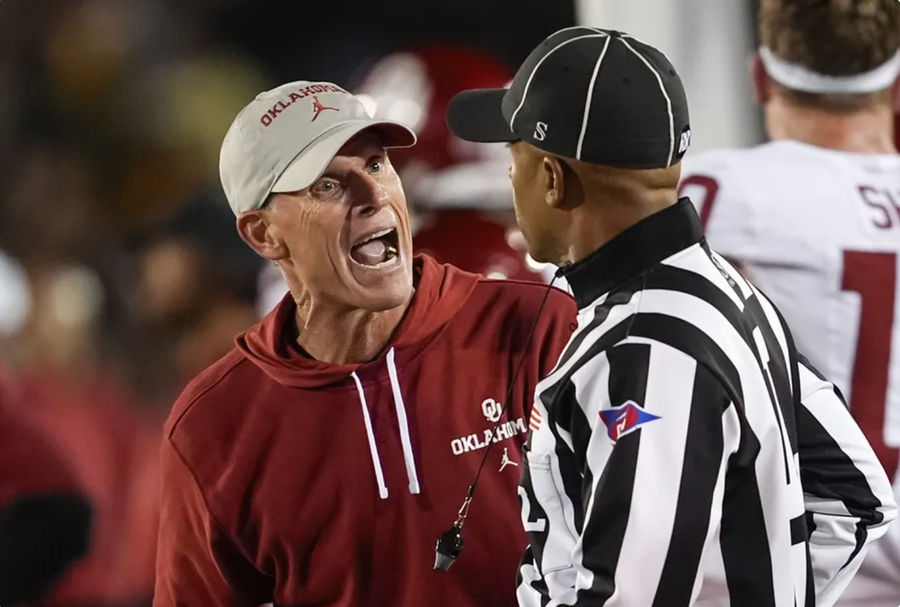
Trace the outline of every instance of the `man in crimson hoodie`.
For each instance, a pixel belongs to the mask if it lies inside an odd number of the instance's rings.
[[[305,605],[328,606],[514,606],[515,573],[525,542],[518,514],[517,484],[532,395],[538,379],[550,371],[569,335],[575,306],[566,294],[537,284],[486,280],[423,256],[414,258],[404,193],[385,149],[413,145],[416,136],[399,124],[371,119],[356,98],[334,84],[300,81],[261,94],[238,115],[224,139],[219,172],[241,236],[258,254],[280,266],[291,291],[265,319],[238,337],[234,350],[197,377],[177,401],[165,428],[160,529],[154,606],[208,606]],[[485,453],[487,458],[465,528],[466,550],[448,572],[434,571],[436,538],[450,526]]]

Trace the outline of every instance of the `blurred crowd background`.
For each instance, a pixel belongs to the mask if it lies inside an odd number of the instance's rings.
[[[760,138],[759,120],[751,102],[744,65],[752,47],[752,3],[695,0],[640,2],[519,0],[415,2],[191,0],[1,0],[0,5],[0,364],[8,397],[51,438],[94,504],[95,516],[88,556],[75,565],[42,604],[60,606],[133,606],[150,604],[156,531],[156,456],[163,420],[184,383],[230,348],[234,335],[250,325],[283,294],[277,278],[239,240],[218,182],[218,149],[231,119],[257,92],[296,79],[328,80],[368,95],[374,111],[410,122],[420,134],[420,147],[396,158],[418,221],[417,247],[493,275],[538,278],[541,269],[526,261],[511,225],[511,200],[505,178],[505,150],[470,149],[451,139],[443,128],[443,104],[462,87],[503,85],[534,45],[552,31],[579,22],[625,29],[667,49],[687,81],[699,147],[753,143]]]

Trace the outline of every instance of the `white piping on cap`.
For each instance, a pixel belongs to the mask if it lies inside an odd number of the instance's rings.
[[[790,89],[803,92],[822,94],[868,94],[889,88],[896,80],[900,74],[900,51],[883,64],[867,72],[845,76],[834,76],[822,74],[798,64],[793,63],[779,57],[769,47],[761,46],[758,51],[761,60],[769,76],[778,83]]]
[[[599,33],[605,33],[600,29],[595,27],[583,25],[577,25],[560,29],[549,35],[545,41],[548,41],[552,38],[566,32],[574,30],[587,30]]]
[[[509,124],[510,130],[514,131],[513,125],[518,113],[524,105],[530,86],[532,80],[536,72],[545,60],[557,50],[562,47],[572,42],[579,40],[589,38],[604,37],[608,35],[604,33],[595,33],[571,38],[560,43],[545,54],[537,63],[530,74],[526,82],[521,99],[516,109],[511,116]]]
[[[611,37],[608,37],[601,51],[593,72],[588,89],[583,116],[583,122],[576,150],[576,159],[581,160],[582,146],[587,128],[590,111],[590,106],[592,99],[595,83],[602,63],[612,39]]]
[[[649,63],[645,57],[639,53],[623,38],[618,39],[646,65],[656,78],[662,93],[666,101],[668,114],[670,135],[670,147],[666,167],[670,166],[674,152],[675,135],[674,130],[674,120],[671,100],[666,90],[661,77],[657,70]],[[637,41],[634,37],[631,38]]]
[[[388,490],[385,483],[382,468],[372,427],[367,404],[363,388],[360,379],[355,371],[350,373],[355,381],[362,411],[373,465],[376,479],[379,489],[379,495],[381,499],[387,499],[388,495]]]
[[[409,490],[411,494],[420,494],[420,488],[416,470],[416,466],[411,444],[405,407],[401,393],[395,361],[395,351],[393,347],[387,353],[387,366],[394,400],[406,467],[409,483]]]

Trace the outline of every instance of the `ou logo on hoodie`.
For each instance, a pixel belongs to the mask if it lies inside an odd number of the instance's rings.
[[[496,423],[500,418],[502,414],[502,404],[489,397],[482,402],[482,412],[488,421]]]

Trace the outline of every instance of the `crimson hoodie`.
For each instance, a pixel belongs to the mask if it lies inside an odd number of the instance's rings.
[[[551,369],[570,335],[576,307],[568,295],[552,288],[529,345],[525,343],[547,287],[532,283],[488,280],[422,256],[415,260],[416,295],[390,344],[378,358],[365,364],[330,364],[307,358],[289,341],[296,304],[287,296],[264,320],[237,339],[237,347],[195,379],[177,401],[166,425],[162,455],[163,474],[155,606],[253,606],[270,602],[285,606],[405,606],[502,607],[515,605],[515,573],[526,543],[516,501],[522,450],[535,383]],[[494,440],[464,532],[465,550],[448,573],[433,572],[435,540],[453,521],[490,439]],[[499,417],[507,387],[521,358],[525,359],[504,418]]]

